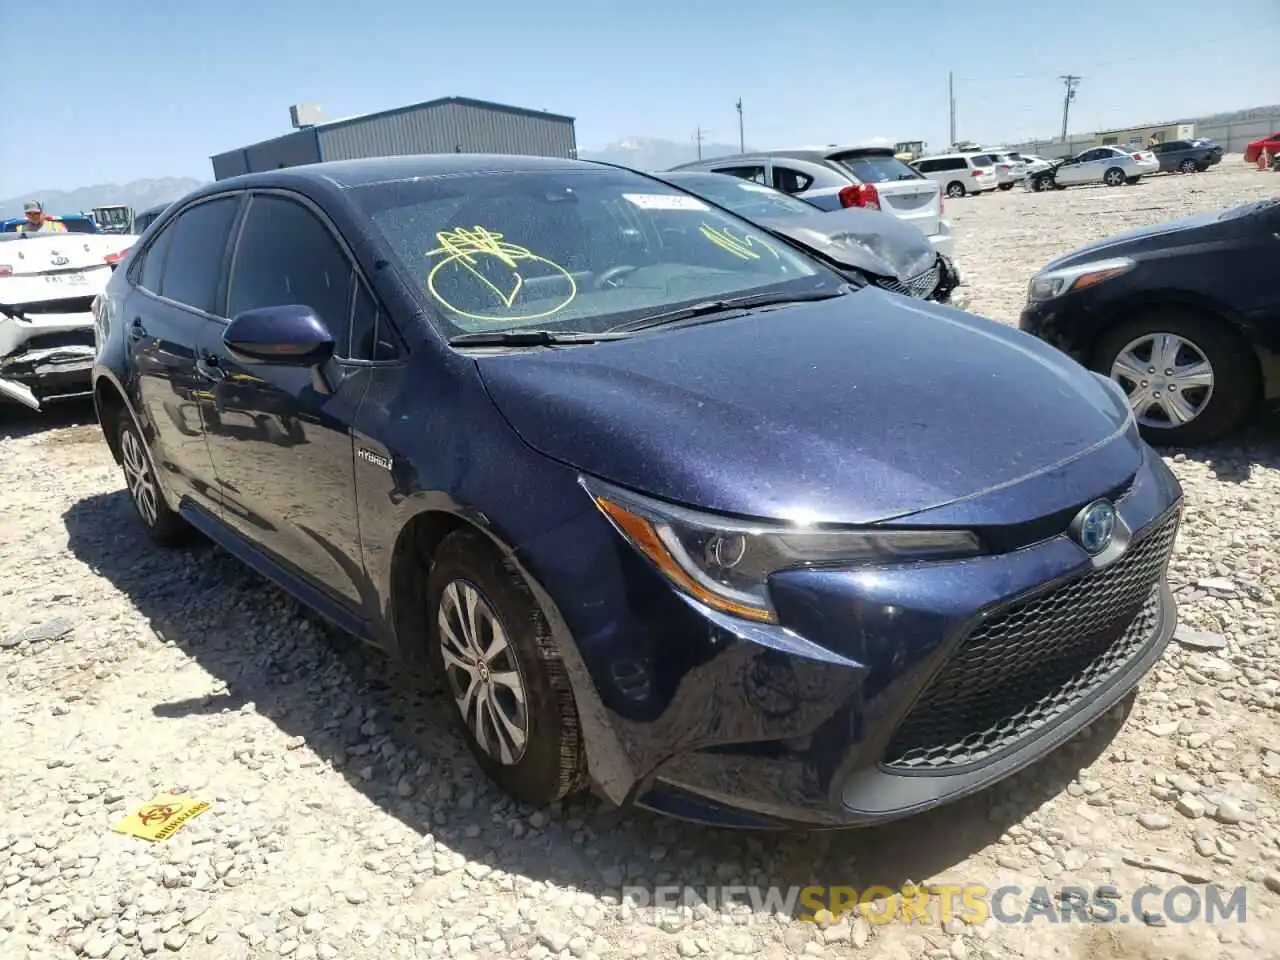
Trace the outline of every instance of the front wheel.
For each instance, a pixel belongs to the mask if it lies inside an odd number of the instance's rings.
[[[546,617],[524,579],[481,534],[462,530],[447,537],[438,550],[427,582],[427,601],[433,658],[454,701],[462,732],[472,754],[487,776],[515,799],[537,806],[547,805],[579,789],[583,781],[583,754],[580,724],[569,680]]]
[[[1008,191],[1012,189],[1014,185],[1013,183],[1004,183],[999,185],[999,189],[1003,191]]]
[[[1146,311],[1124,322],[1106,334],[1095,353],[1094,369],[1111,377],[1125,390],[1144,439],[1156,445],[1193,446],[1217,440],[1239,424],[1250,410],[1259,394],[1259,375],[1253,354],[1234,332],[1210,316],[1183,308],[1161,308]]]
[[[1180,163],[1178,168],[1181,173],[1186,174],[1197,172],[1197,163],[1192,159],[1186,159]]]
[[[136,513],[153,542],[162,547],[178,546],[187,540],[191,531],[185,520],[167,505],[151,456],[142,434],[129,411],[125,409],[120,412],[118,420],[118,442],[122,467],[127,488]]]

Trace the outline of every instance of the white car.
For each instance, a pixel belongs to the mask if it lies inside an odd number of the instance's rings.
[[[60,232],[32,234],[0,233],[0,402],[8,399],[39,411],[47,403],[90,395],[90,372],[95,354],[95,327],[93,303],[136,238],[132,235]]]
[[[1111,186],[1137,183],[1142,176],[1159,172],[1159,161],[1152,151],[1144,150],[1127,151],[1116,146],[1102,146],[1087,150],[1074,157],[1068,159],[1053,169],[1052,179],[1058,188],[1070,186],[1102,183]]]
[[[1006,152],[994,151],[986,154],[993,162],[999,188],[1004,191],[1010,190],[1025,179],[1027,175],[1026,165],[1017,154]]]
[[[911,166],[925,177],[938,183],[947,197],[954,199],[996,190],[999,185],[994,163],[986,153],[956,153],[926,157],[916,161]]]
[[[1023,162],[1026,172],[1028,175],[1040,172],[1049,169],[1052,164],[1050,160],[1037,155],[1033,155],[1022,153],[1014,153],[1010,155],[1016,157]]]

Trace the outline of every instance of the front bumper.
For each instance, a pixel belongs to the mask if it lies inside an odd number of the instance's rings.
[[[39,411],[45,404],[82,398],[91,395],[91,375],[95,354],[93,317],[90,312],[33,314],[24,319],[0,316],[0,345],[4,351],[0,356],[0,401],[9,400]]]
[[[592,780],[611,800],[698,822],[754,828],[857,826],[895,819],[971,794],[1036,761],[1125,698],[1159,657],[1175,629],[1176,610],[1164,576],[1179,518],[1181,489],[1159,457],[1144,447],[1141,466],[1115,498],[1119,515],[1132,534],[1120,558],[1100,569],[1058,527],[1021,547],[964,561],[844,571],[793,571],[773,577],[772,595],[782,625],[746,624],[656,589],[656,576],[636,557],[596,549],[591,584],[578,573],[576,586],[597,593],[559,606],[555,616],[582,717]],[[580,545],[594,537],[583,527],[522,552],[528,571],[548,585],[544,604],[568,586],[549,549],[572,534]]]

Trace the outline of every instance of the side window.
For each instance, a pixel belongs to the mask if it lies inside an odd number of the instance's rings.
[[[366,361],[384,361],[395,360],[400,352],[393,332],[386,320],[381,316],[374,299],[365,286],[357,280],[355,287],[355,296],[351,327],[351,340],[350,359]]]
[[[768,185],[764,166],[742,166],[738,167],[724,167],[716,168],[714,172],[733,176],[765,185]]]
[[[796,170],[774,164],[773,169],[773,186],[780,191],[790,194],[800,193],[808,189],[814,182],[814,178],[806,174]]]
[[[234,196],[199,203],[180,213],[165,232],[171,234],[167,256],[165,260],[161,293],[164,297],[211,314],[217,311],[217,293],[226,242],[241,198]]]
[[[960,170],[964,170],[968,168],[968,161],[963,157],[959,157],[946,160],[943,169],[951,171]]]
[[[918,172],[925,173],[929,173],[934,172],[937,168],[937,162],[932,160],[922,160],[915,163],[914,166]]]
[[[174,228],[170,225],[161,232],[145,251],[138,278],[138,285],[153,293],[160,293],[166,258],[174,235]]]
[[[228,314],[231,318],[246,310],[272,306],[308,305],[327,325],[335,340],[335,354],[348,358],[351,347],[349,317],[353,264],[322,222],[300,203],[277,196],[255,196],[251,201],[235,251],[228,291]]]

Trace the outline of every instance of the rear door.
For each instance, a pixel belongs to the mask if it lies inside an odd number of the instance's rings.
[[[941,193],[939,185],[896,157],[889,149],[875,150],[862,149],[846,151],[827,156],[829,162],[846,171],[858,182],[873,185],[879,195],[882,210],[916,226],[928,237],[938,233],[941,214]]]
[[[138,396],[138,412],[150,429],[151,452],[172,493],[216,515],[221,515],[220,498],[205,438],[206,414],[213,401],[209,383],[198,367],[198,347],[214,324],[228,242],[242,199],[238,193],[197,201],[168,222],[129,267],[135,286],[122,307]]]
[[[305,581],[355,610],[361,606],[363,572],[356,515],[352,427],[369,380],[371,363],[388,358],[375,340],[376,306],[347,248],[325,217],[304,198],[281,191],[261,191],[252,196],[232,255],[224,315],[229,318],[251,309],[294,304],[309,306],[327,325],[335,340],[334,393],[317,392],[308,368],[239,362],[223,346],[221,322],[203,346],[215,358],[217,423],[209,425],[208,439],[223,496],[227,523]]]

